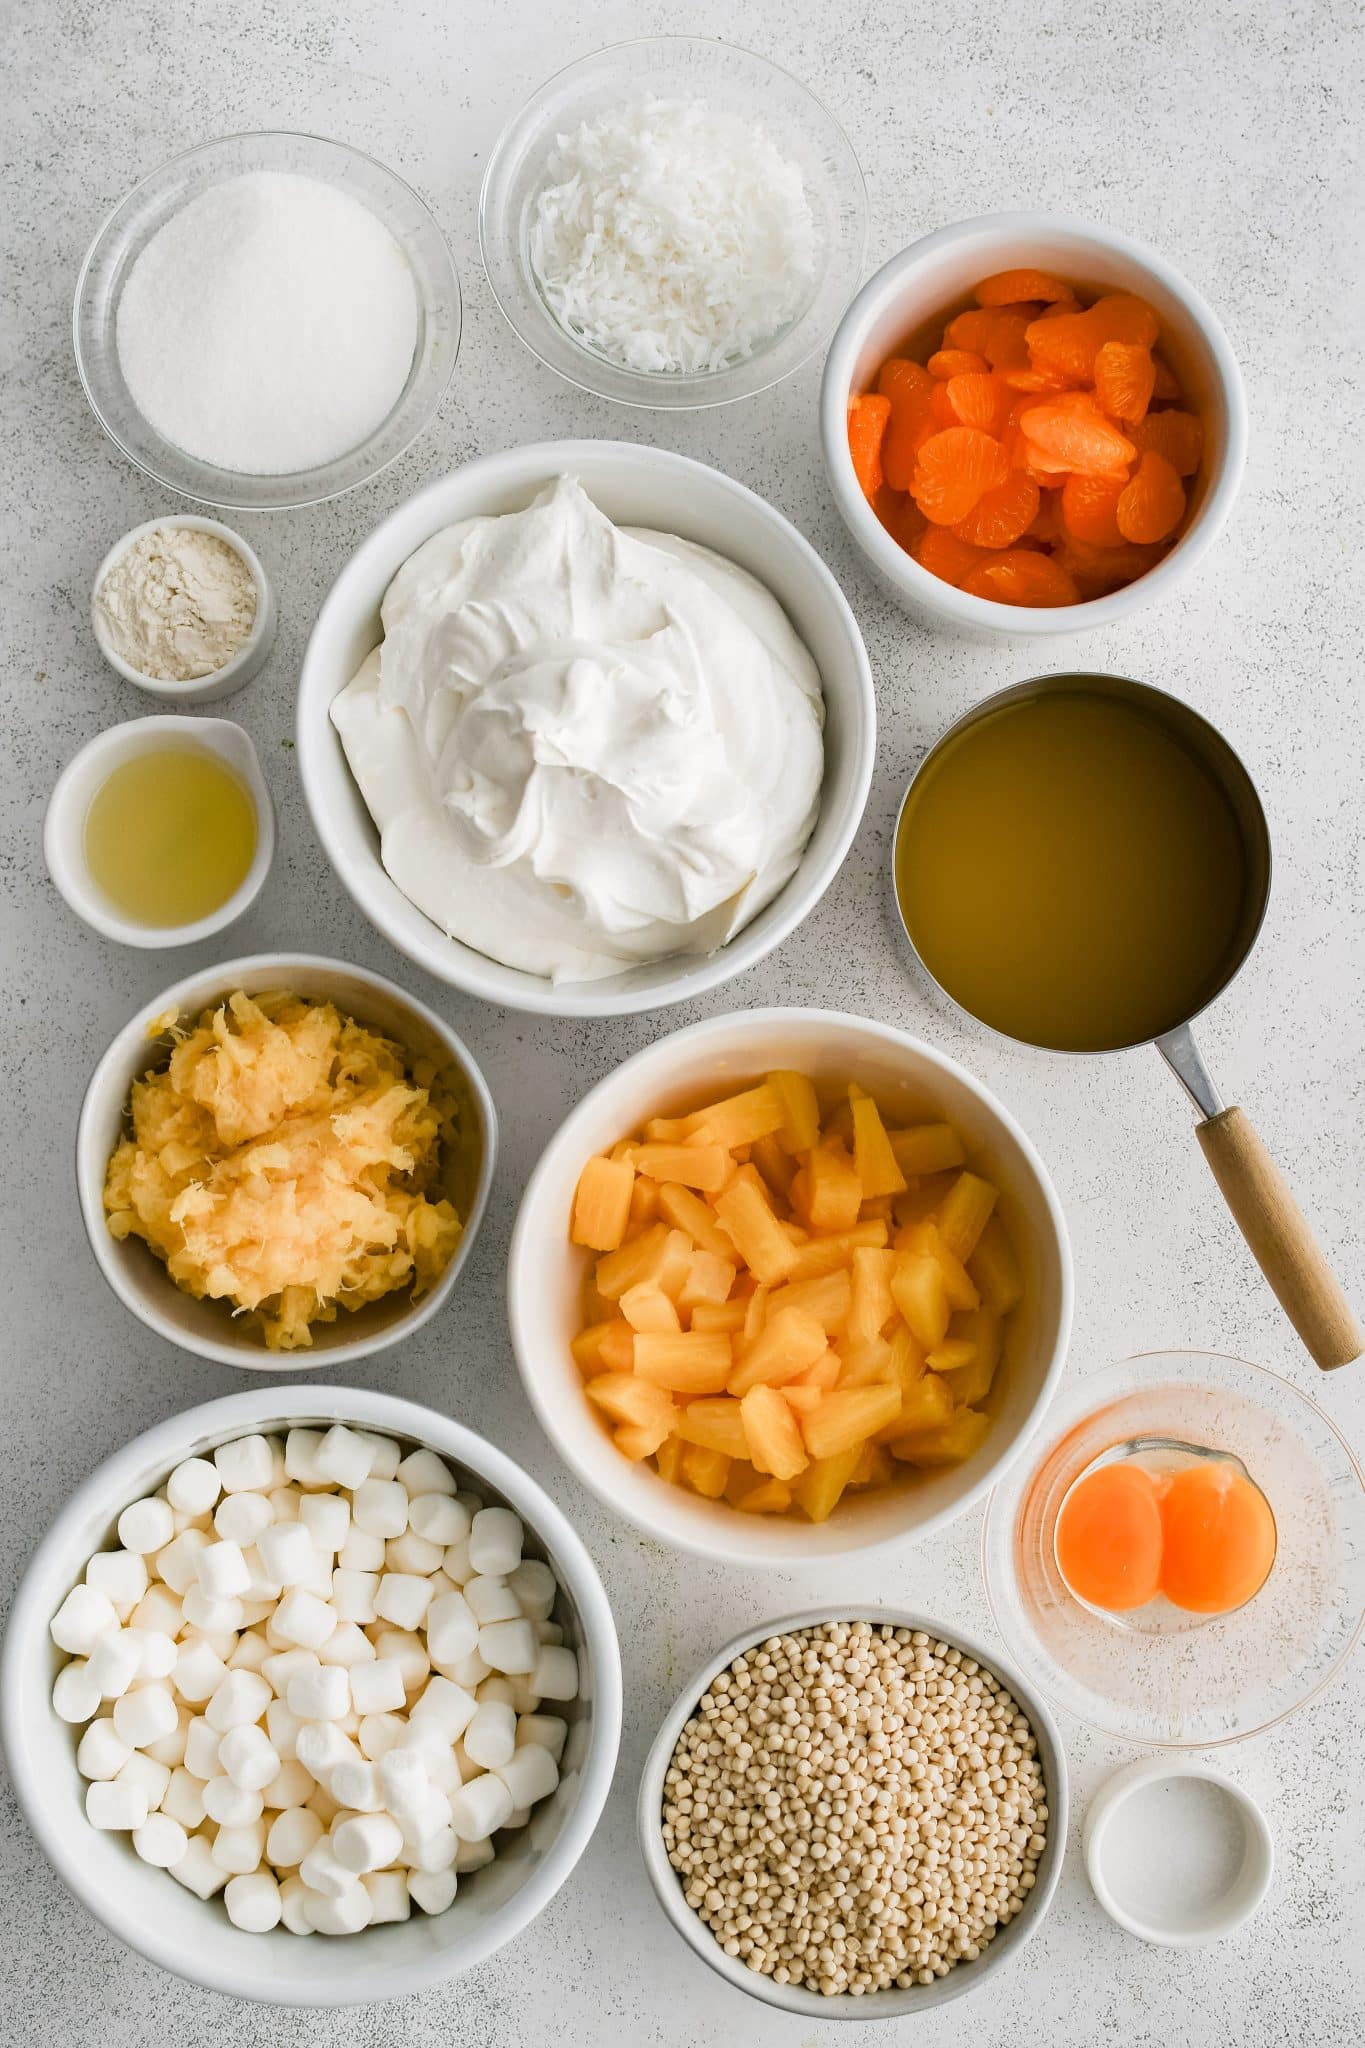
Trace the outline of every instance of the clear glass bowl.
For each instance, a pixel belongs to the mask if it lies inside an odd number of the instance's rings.
[[[867,200],[860,168],[844,130],[805,86],[767,59],[711,38],[661,36],[618,44],[577,61],[550,79],[504,130],[489,160],[480,197],[480,243],[489,282],[500,308],[519,337],[542,362],[581,388],[622,403],[661,409],[699,408],[726,403],[768,388],[798,368],[826,340],[860,280],[866,242]],[[745,361],[703,374],[652,374],[625,369],[578,341],[561,327],[546,303],[529,262],[530,229],[534,205],[546,178],[546,163],[560,136],[608,109],[650,96],[705,101],[711,108],[759,122],[777,149],[801,168],[816,230],[815,276],[806,302],[797,316]]]
[[[343,144],[301,133],[262,132],[230,136],[198,146],[163,165],[134,188],[107,218],[91,245],[78,279],[73,312],[73,336],[77,367],[89,404],[108,435],[133,464],[173,491],[203,503],[235,510],[283,510],[317,503],[363,484],[398,458],[433,419],[454,370],[460,340],[461,304],[457,275],[443,237],[425,204],[400,178],[375,160]],[[261,171],[296,173],[335,185],[366,206],[389,229],[410,262],[418,296],[418,335],[407,383],[388,416],[367,439],[327,465],[303,471],[261,477],[204,463],[158,435],[133,403],[119,365],[116,338],[117,303],[132,266],[153,235],[190,200],[224,179]]]
[[[1206,1749],[1261,1733],[1308,1702],[1335,1676],[1365,1628],[1365,1476],[1335,1425],[1305,1394],[1269,1371],[1233,1357],[1192,1352],[1145,1354],[1078,1380],[1063,1391],[1048,1412],[1035,1453],[1017,1462],[989,1499],[983,1531],[983,1566],[991,1614],[1010,1654],[1052,1703],[1106,1736],[1145,1746]],[[1062,1582],[1053,1543],[1058,1508],[1072,1482],[1105,1450],[1128,1439],[1162,1436],[1231,1453],[1240,1460],[1270,1503],[1278,1532],[1275,1564],[1260,1591],[1239,1610],[1168,1632],[1141,1631],[1079,1603]]]

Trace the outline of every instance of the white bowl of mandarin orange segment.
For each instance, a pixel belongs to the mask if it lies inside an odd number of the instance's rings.
[[[1064,1217],[1044,1164],[1008,1110],[966,1071],[925,1043],[872,1020],[816,1010],[774,1009],[712,1018],[658,1041],[596,1086],[560,1126],[527,1185],[510,1248],[507,1290],[512,1338],[528,1395],[552,1443],[587,1486],[656,1539],[699,1554],[740,1561],[785,1562],[869,1552],[935,1531],[978,1498],[1025,1444],[1063,1368],[1072,1311],[1071,1259]]]
[[[844,520],[885,587],[902,603],[961,629],[1026,634],[1073,631],[1113,623],[1168,592],[1192,570],[1224,527],[1239,488],[1246,453],[1247,411],[1241,376],[1226,333],[1202,295],[1156,252],[1107,227],[1037,213],[991,215],[938,230],[892,258],[852,301],[831,345],[821,389],[821,434],[827,474]]]

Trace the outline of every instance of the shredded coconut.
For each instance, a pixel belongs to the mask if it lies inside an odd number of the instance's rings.
[[[99,584],[95,602],[110,644],[120,657],[140,674],[156,680],[184,682],[216,673],[238,654],[253,630],[257,606],[256,583],[244,558],[218,536],[191,528],[165,527],[139,537],[120,555]]]
[[[537,198],[530,236],[530,262],[551,312],[572,338],[631,371],[695,375],[743,362],[798,314],[815,275],[815,229],[799,165],[783,157],[759,126],[699,102],[652,99],[601,115],[559,139],[548,163],[548,182]]]

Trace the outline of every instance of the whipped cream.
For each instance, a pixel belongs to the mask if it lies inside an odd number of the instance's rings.
[[[560,981],[598,978],[678,952],[712,953],[768,903],[794,871],[815,822],[823,767],[823,702],[817,668],[773,597],[758,581],[712,551],[663,533],[614,527],[572,478],[558,478],[522,512],[462,520],[434,536],[399,569],[381,604],[383,639],[331,708],[350,766],[381,835],[383,865],[399,889],[449,935],[508,966]]]

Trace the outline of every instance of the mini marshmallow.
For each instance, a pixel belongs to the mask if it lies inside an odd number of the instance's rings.
[[[88,1786],[85,1801],[86,1816],[90,1824],[97,1829],[130,1831],[141,1827],[149,1816],[145,1793],[138,1786],[120,1784],[116,1779],[109,1782],[93,1782]]]
[[[279,1885],[267,1871],[256,1870],[250,1873],[234,1876],[225,1887],[224,1904],[229,1918],[235,1926],[250,1933],[266,1933],[279,1924],[283,1908]]]
[[[296,1522],[299,1517],[299,1507],[302,1496],[300,1489],[289,1483],[273,1491],[267,1496],[272,1512],[272,1523]]]
[[[498,1622],[522,1619],[521,1611],[515,1595],[502,1578],[475,1575],[468,1580],[463,1589],[463,1597],[481,1626]]]
[[[286,1698],[289,1682],[299,1671],[319,1669],[320,1659],[315,1651],[294,1647],[287,1650],[273,1652],[266,1657],[261,1666],[261,1673],[272,1686],[280,1699]]]
[[[281,1760],[265,1732],[256,1724],[234,1727],[224,1735],[220,1744],[219,1759],[223,1771],[242,1790],[263,1793],[279,1771]]]
[[[377,1762],[397,1745],[405,1730],[407,1724],[396,1712],[367,1713],[360,1722],[357,1739],[363,1754],[372,1762]],[[364,1667],[369,1670],[377,1667]]]
[[[348,1890],[339,1896],[330,1897],[311,1890],[304,1891],[303,1910],[310,1926],[317,1933],[334,1936],[345,1936],[360,1932],[369,1924],[371,1904],[369,1895],[361,1881],[353,1880]]]
[[[180,1823],[187,1832],[192,1832],[201,1825],[206,1815],[203,1799],[203,1782],[182,1766],[172,1770],[170,1782],[160,1804],[162,1813]]]
[[[439,1675],[432,1675],[411,1710],[411,1717],[435,1725],[450,1743],[461,1735],[477,1710],[477,1701],[471,1693]]]
[[[95,1553],[86,1565],[85,1584],[109,1600],[121,1622],[127,1623],[133,1611],[148,1591],[149,1577],[146,1560],[141,1554],[123,1549]]]
[[[340,1809],[338,1804],[323,1785],[318,1784],[305,1803],[306,1807],[315,1814],[325,1828],[330,1826]]]
[[[485,1701],[498,1701],[516,1710],[516,1692],[518,1681],[499,1674],[494,1674],[480,1682],[476,1690],[476,1697],[482,1705]]]
[[[517,1750],[510,1760],[497,1766],[494,1773],[506,1787],[518,1809],[531,1807],[554,1792],[559,1782],[558,1765],[547,1749],[539,1745],[529,1744]]]
[[[241,1601],[235,1597],[218,1598],[207,1592],[197,1581],[186,1589],[182,1603],[185,1623],[202,1633],[234,1635],[246,1623],[246,1613]]]
[[[99,1688],[103,1699],[117,1700],[126,1694],[139,1674],[141,1659],[138,1638],[128,1631],[116,1628],[103,1634],[93,1647],[87,1665],[88,1676]]]
[[[219,1866],[214,1858],[212,1846],[204,1835],[191,1835],[184,1854],[178,1862],[172,1866],[170,1874],[184,1886],[206,1901],[222,1890],[227,1881],[228,1873]]]
[[[460,1842],[483,1840],[494,1834],[506,1821],[515,1808],[515,1799],[500,1778],[490,1772],[474,1778],[459,1791],[452,1802],[452,1822]]]
[[[474,1573],[468,1550],[468,1537],[464,1536],[446,1547],[443,1559],[443,1569],[455,1584],[462,1586]]]
[[[284,1595],[273,1616],[273,1627],[276,1635],[284,1642],[320,1651],[335,1629],[337,1618],[334,1608],[310,1592],[296,1586]]]
[[[219,1538],[236,1544],[243,1550],[255,1544],[260,1536],[273,1522],[273,1511],[265,1494],[247,1492],[227,1495],[220,1503],[213,1517],[213,1526]]]
[[[190,1589],[198,1583],[194,1560],[198,1552],[207,1545],[209,1538],[202,1529],[188,1528],[183,1530],[156,1555],[156,1568],[162,1579],[175,1595],[182,1600]]]
[[[552,1569],[540,1559],[524,1559],[508,1577],[508,1582],[518,1601],[523,1615],[533,1621],[546,1620],[552,1612],[558,1589]]]
[[[407,1527],[408,1511],[408,1496],[404,1486],[398,1480],[382,1481],[370,1479],[364,1482],[354,1493],[352,1513],[356,1526],[367,1533],[387,1539],[401,1535]]]
[[[340,1898],[354,1885],[356,1873],[341,1864],[335,1856],[330,1839],[321,1839],[300,1862],[299,1874],[311,1889],[331,1898]]]
[[[312,1791],[314,1783],[310,1773],[293,1757],[282,1760],[275,1778],[261,1790],[262,1802],[267,1811],[278,1811],[303,1806]]]
[[[374,1645],[378,1658],[395,1660],[400,1664],[406,1690],[412,1691],[422,1684],[430,1672],[431,1660],[420,1636],[408,1631],[392,1629],[377,1631]]]
[[[330,1559],[343,1547],[350,1529],[350,1510],[346,1501],[334,1493],[315,1493],[303,1497],[300,1503],[300,1523],[305,1528],[324,1563],[330,1568]]]
[[[189,1728],[193,1715],[188,1707],[181,1705],[177,1709],[177,1727],[166,1735],[144,1746],[144,1753],[155,1762],[173,1768],[183,1763]]]
[[[242,1875],[254,1872],[260,1863],[264,1846],[265,1832],[262,1821],[258,1819],[248,1824],[220,1826],[212,1848],[213,1859],[219,1867],[230,1875]]]
[[[577,1656],[573,1650],[564,1646],[537,1645],[538,1651],[530,1676],[531,1689],[543,1699],[567,1701],[577,1698],[579,1687],[579,1673]]]
[[[462,1875],[475,1871],[493,1861],[496,1853],[490,1839],[479,1841],[459,1840],[453,1864],[453,1872]]]
[[[410,1870],[421,1872],[434,1872],[451,1867],[458,1847],[458,1839],[453,1829],[448,1824],[414,1838],[404,1837],[402,1854],[405,1863]]]
[[[427,1579],[442,1566],[444,1551],[443,1546],[429,1542],[414,1533],[410,1527],[402,1535],[387,1540],[385,1547],[385,1570],[391,1573],[406,1573],[415,1574]]]
[[[477,1774],[477,1768],[465,1756],[462,1744],[454,1744],[429,1752],[423,1752],[431,1787],[451,1799],[460,1789],[462,1784]]]
[[[243,1491],[267,1491],[276,1483],[274,1453],[270,1444],[263,1435],[252,1434],[218,1446],[212,1456],[225,1493],[229,1494]]]
[[[241,1546],[235,1541],[221,1540],[206,1545],[195,1557],[195,1569],[198,1582],[210,1599],[223,1601],[238,1598],[245,1593],[250,1583],[250,1577]]]
[[[354,1491],[370,1476],[375,1458],[373,1442],[337,1422],[324,1435],[316,1453],[315,1462],[318,1472],[338,1486]]]
[[[317,1469],[317,1454],[322,1441],[322,1432],[304,1428],[294,1428],[287,1433],[285,1444],[285,1468],[288,1479],[302,1486],[317,1486],[324,1483],[323,1476]]]
[[[533,1624],[523,1619],[498,1621],[480,1628],[477,1653],[494,1670],[509,1674],[530,1674],[536,1670],[538,1655],[554,1654],[539,1644]]]
[[[221,1827],[243,1827],[260,1820],[264,1810],[264,1802],[259,1790],[247,1790],[237,1785],[225,1775],[218,1775],[205,1782],[202,1795],[206,1815]]]
[[[178,1708],[169,1686],[163,1681],[152,1681],[117,1699],[113,1711],[114,1724],[121,1738],[133,1748],[140,1748],[170,1734],[178,1725]]]
[[[221,1736],[203,1717],[199,1716],[192,1719],[187,1732],[185,1762],[185,1768],[197,1778],[205,1779],[219,1774],[218,1755]]]
[[[263,1635],[257,1629],[251,1629],[240,1635],[228,1661],[228,1668],[263,1672],[264,1664],[271,1653]]]
[[[487,1663],[480,1653],[476,1642],[475,1647],[463,1657],[448,1663],[442,1658],[442,1674],[468,1689],[474,1690],[493,1673],[493,1667]]]
[[[456,1662],[474,1650],[478,1643],[479,1623],[462,1592],[456,1591],[442,1595],[429,1606],[426,1618],[427,1645],[430,1656],[444,1663]]]
[[[517,1718],[511,1706],[494,1700],[480,1702],[463,1735],[465,1750],[472,1761],[487,1771],[505,1764],[513,1757],[516,1747]]]
[[[453,1902],[456,1895],[458,1881],[453,1869],[432,1872],[416,1871],[409,1873],[406,1882],[406,1890],[411,1900],[430,1916],[445,1912]]]
[[[302,1724],[296,1742],[296,1760],[320,1782],[325,1784],[336,1765],[346,1759],[358,1756],[358,1749],[333,1721],[319,1721]]]
[[[431,1493],[456,1494],[457,1488],[454,1476],[441,1458],[429,1449],[422,1448],[412,1452],[399,1463],[395,1476],[410,1496]]]
[[[386,1560],[386,1543],[383,1537],[370,1534],[351,1525],[345,1542],[337,1554],[337,1566],[349,1572],[376,1574],[384,1567]]]
[[[350,1676],[350,1692],[356,1710],[363,1716],[400,1709],[404,1706],[406,1694],[401,1665],[396,1658],[377,1659],[361,1663],[352,1668]]]
[[[328,1788],[341,1807],[360,1814],[378,1812],[383,1806],[375,1765],[365,1758],[347,1758],[336,1764],[329,1777]]]
[[[78,1769],[88,1780],[105,1781],[114,1779],[133,1753],[132,1748],[119,1735],[111,1717],[101,1717],[91,1722],[84,1731],[77,1749],[76,1759]]]
[[[467,1537],[471,1527],[471,1518],[466,1509],[449,1494],[435,1492],[416,1495],[409,1502],[409,1530],[424,1540],[444,1548]]]
[[[431,1788],[423,1755],[419,1750],[395,1748],[380,1759],[377,1769],[378,1783],[384,1807],[403,1823],[417,1820],[430,1797]]]
[[[392,1479],[396,1474],[403,1455],[401,1448],[393,1439],[366,1431],[357,1431],[359,1435],[371,1449],[372,1457],[370,1477],[383,1480]]]
[[[49,1624],[50,1635],[58,1648],[80,1657],[88,1657],[101,1637],[120,1625],[113,1603],[105,1595],[89,1585],[78,1585],[69,1592]]]
[[[267,1860],[278,1868],[297,1868],[323,1838],[325,1831],[318,1817],[305,1807],[298,1806],[281,1812],[271,1824],[266,1840],[265,1851]]]
[[[119,1542],[127,1550],[141,1554],[160,1552],[176,1535],[173,1509],[168,1501],[152,1496],[131,1504],[120,1515],[117,1526]]]
[[[358,1623],[343,1620],[338,1622],[332,1634],[318,1652],[320,1660],[324,1665],[330,1664],[348,1668],[373,1660],[378,1653]]]
[[[536,1713],[542,1704],[541,1695],[536,1691],[530,1678],[520,1676],[512,1679],[513,1693],[512,1705],[518,1716]]]
[[[293,1934],[303,1936],[310,1935],[314,1930],[305,1913],[304,1902],[309,1895],[308,1889],[295,1873],[280,1884],[280,1893],[282,1909],[282,1924]]]
[[[117,1773],[116,1782],[136,1789],[145,1799],[149,1814],[158,1809],[169,1787],[172,1772],[170,1768],[143,1752],[133,1751]]]
[[[369,1897],[371,1906],[369,1925],[406,1921],[410,1916],[409,1889],[407,1877],[402,1871],[378,1870],[362,1874],[361,1882]]]
[[[425,1617],[431,1598],[431,1588],[427,1578],[413,1574],[389,1571],[381,1576],[374,1600],[377,1617],[406,1630],[416,1631]]]
[[[376,1618],[375,1597],[380,1581],[378,1572],[338,1568],[333,1571],[331,1582],[332,1603],[340,1618],[362,1625],[373,1622]]]
[[[301,1670],[290,1680],[286,1697],[289,1710],[302,1722],[327,1722],[340,1720],[351,1706],[351,1688],[346,1669],[334,1666],[319,1665],[311,1670]]]
[[[188,1834],[183,1825],[163,1812],[151,1813],[132,1835],[133,1848],[142,1860],[155,1867],[169,1869],[184,1856],[188,1843]]]
[[[559,1717],[529,1713],[520,1715],[517,1725],[517,1748],[533,1745],[545,1748],[557,1764],[561,1761],[568,1731],[567,1721]]]
[[[178,1636],[183,1625],[183,1611],[181,1602],[169,1588],[162,1584],[152,1584],[127,1620],[129,1626],[148,1631],[163,1633],[173,1638]]]
[[[138,1679],[161,1679],[171,1676],[178,1660],[179,1647],[170,1635],[162,1631],[129,1627],[125,1632],[135,1645],[138,1657]]]
[[[505,1576],[517,1568],[522,1560],[524,1529],[520,1518],[511,1510],[500,1507],[487,1507],[472,1516],[469,1540],[469,1555],[476,1572],[484,1575]]]
[[[264,1714],[273,1694],[268,1682],[260,1673],[244,1670],[229,1670],[207,1705],[204,1714],[210,1725],[222,1735],[232,1729],[259,1720]]]
[[[166,1493],[172,1508],[197,1517],[211,1512],[221,1493],[221,1481],[216,1466],[208,1460],[193,1456],[176,1467],[166,1481]]]
[[[338,1863],[357,1874],[381,1869],[395,1860],[403,1848],[403,1832],[396,1821],[385,1812],[363,1812],[342,1822],[333,1829],[331,1837],[333,1852]]]
[[[558,1645],[563,1644],[564,1634],[562,1626],[549,1620],[538,1620],[533,1623],[538,1641],[543,1644]]]

